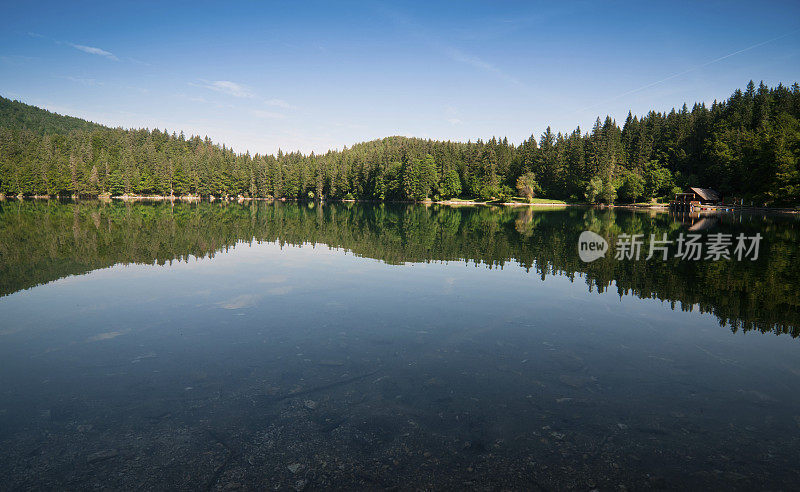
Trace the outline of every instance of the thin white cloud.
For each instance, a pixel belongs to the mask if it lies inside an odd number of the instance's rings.
[[[178,93],[174,96],[193,102],[202,103],[208,103],[208,102],[205,98],[198,96],[189,95],[184,93]]]
[[[217,92],[238,98],[249,99],[255,99],[268,106],[286,109],[296,109],[293,105],[282,99],[277,98],[267,99],[263,99],[259,96],[255,94],[251,88],[243,84],[227,80],[210,81],[200,79],[201,84],[190,83],[190,85],[202,87]],[[283,114],[267,111],[254,109],[250,112],[255,116],[262,118],[284,118]]]
[[[73,82],[78,83],[82,85],[89,86],[99,86],[103,85],[103,83],[93,78],[76,77],[72,76],[66,76],[64,78]]]
[[[58,45],[66,45],[85,53],[104,57],[114,61],[119,61],[119,58],[111,52],[100,48],[96,47],[58,40],[38,33],[29,31],[27,35],[34,38],[39,38],[48,40]]]
[[[661,79],[622,93],[618,95],[596,103],[574,112],[575,113],[584,112],[602,105],[642,91],[692,72],[696,71],[729,58],[754,49],[786,37],[800,30],[796,29],[781,35],[752,45],[732,52],[709,61],[670,75]]]
[[[475,56],[469,55],[455,48],[449,47],[441,47],[442,51],[446,56],[455,61],[466,64],[478,69],[495,75],[502,79],[517,85],[523,86],[524,84],[518,79],[495,66]]]
[[[126,89],[130,90],[135,91],[141,94],[149,94],[150,92],[148,89],[140,87],[134,86],[125,86]]]
[[[409,34],[423,41],[445,56],[454,61],[465,64],[477,69],[494,75],[506,81],[518,86],[527,88],[525,83],[494,65],[476,56],[468,54],[457,48],[452,46],[441,36],[433,32],[428,30],[407,16],[391,9],[379,9],[385,15],[391,19],[398,25],[406,29]]]
[[[0,62],[11,65],[21,65],[28,62],[36,60],[36,58],[34,57],[19,55],[0,55]]]
[[[132,62],[139,65],[146,66],[150,67],[152,64],[133,57],[128,57],[127,59]]]
[[[460,118],[460,112],[455,107],[451,106],[446,106],[445,111],[446,121],[453,125],[460,125],[464,122]]]
[[[286,117],[281,113],[259,110],[251,110],[251,114],[259,118],[270,119],[280,119]]]
[[[120,60],[112,53],[108,51],[104,50],[100,48],[83,45],[76,44],[72,43],[66,43],[67,45],[72,47],[83,52],[91,54],[105,57],[114,61]]]
[[[270,99],[263,102],[267,105],[270,106],[278,107],[286,109],[296,109],[292,105],[285,101],[281,99]]]
[[[201,81],[204,83],[203,87],[212,90],[239,98],[250,98],[255,97],[250,89],[243,85],[235,82],[223,80],[219,80],[217,81]]]

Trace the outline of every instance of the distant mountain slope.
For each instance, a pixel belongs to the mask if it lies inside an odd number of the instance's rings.
[[[62,115],[14,100],[0,96],[0,127],[23,129],[29,130],[39,135],[52,134],[62,134],[77,130],[89,131],[97,129],[106,128],[105,126],[75,117]]]

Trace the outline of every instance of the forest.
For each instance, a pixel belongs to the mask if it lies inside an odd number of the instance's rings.
[[[642,116],[628,115],[621,128],[613,118],[597,119],[589,131],[578,128],[568,134],[548,130],[517,145],[498,137],[466,143],[393,136],[319,154],[280,151],[275,155],[240,153],[205,138],[162,130],[112,128],[62,115],[0,97],[0,196],[109,196],[132,195],[312,199],[346,199],[399,201],[444,200],[454,198],[507,201],[519,197],[539,197],[589,203],[639,202],[665,198],[688,186],[715,188],[727,199],[758,205],[793,206],[800,204],[800,85],[770,87],[750,82],[744,90],[737,90],[726,100],[663,112],[652,111]]]

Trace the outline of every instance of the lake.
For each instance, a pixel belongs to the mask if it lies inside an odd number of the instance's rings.
[[[601,489],[684,488],[789,489],[800,483],[800,265],[800,222],[797,217],[730,214],[697,217],[617,209],[315,203],[111,203],[106,202],[0,201],[0,478],[3,489],[363,489]],[[681,234],[762,236],[757,258],[730,259],[616,258],[613,251],[590,263],[579,258],[578,237],[587,229],[607,240],[612,251],[624,235],[643,234],[646,250],[650,235],[675,241]]]

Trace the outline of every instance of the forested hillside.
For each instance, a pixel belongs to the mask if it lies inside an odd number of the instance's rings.
[[[65,116],[17,101],[13,101],[0,97],[0,128],[26,129],[40,135],[59,133],[67,133],[77,130],[90,131],[105,128],[101,125],[71,116]]]
[[[771,87],[749,83],[744,91],[737,90],[726,101],[684,107],[667,113],[651,112],[641,117],[629,114],[622,126],[610,118],[598,119],[589,131],[578,128],[566,135],[548,130],[517,145],[498,138],[468,143],[444,142],[394,136],[319,155],[295,152],[266,155],[238,154],[207,139],[157,130],[114,129],[0,98],[0,193],[8,195],[181,195],[308,198],[320,197],[389,200],[442,199],[456,197],[502,199],[521,194],[588,202],[638,201],[670,195],[677,188],[697,185],[716,189],[725,195],[769,205],[795,205],[800,203],[800,93],[799,85]]]

